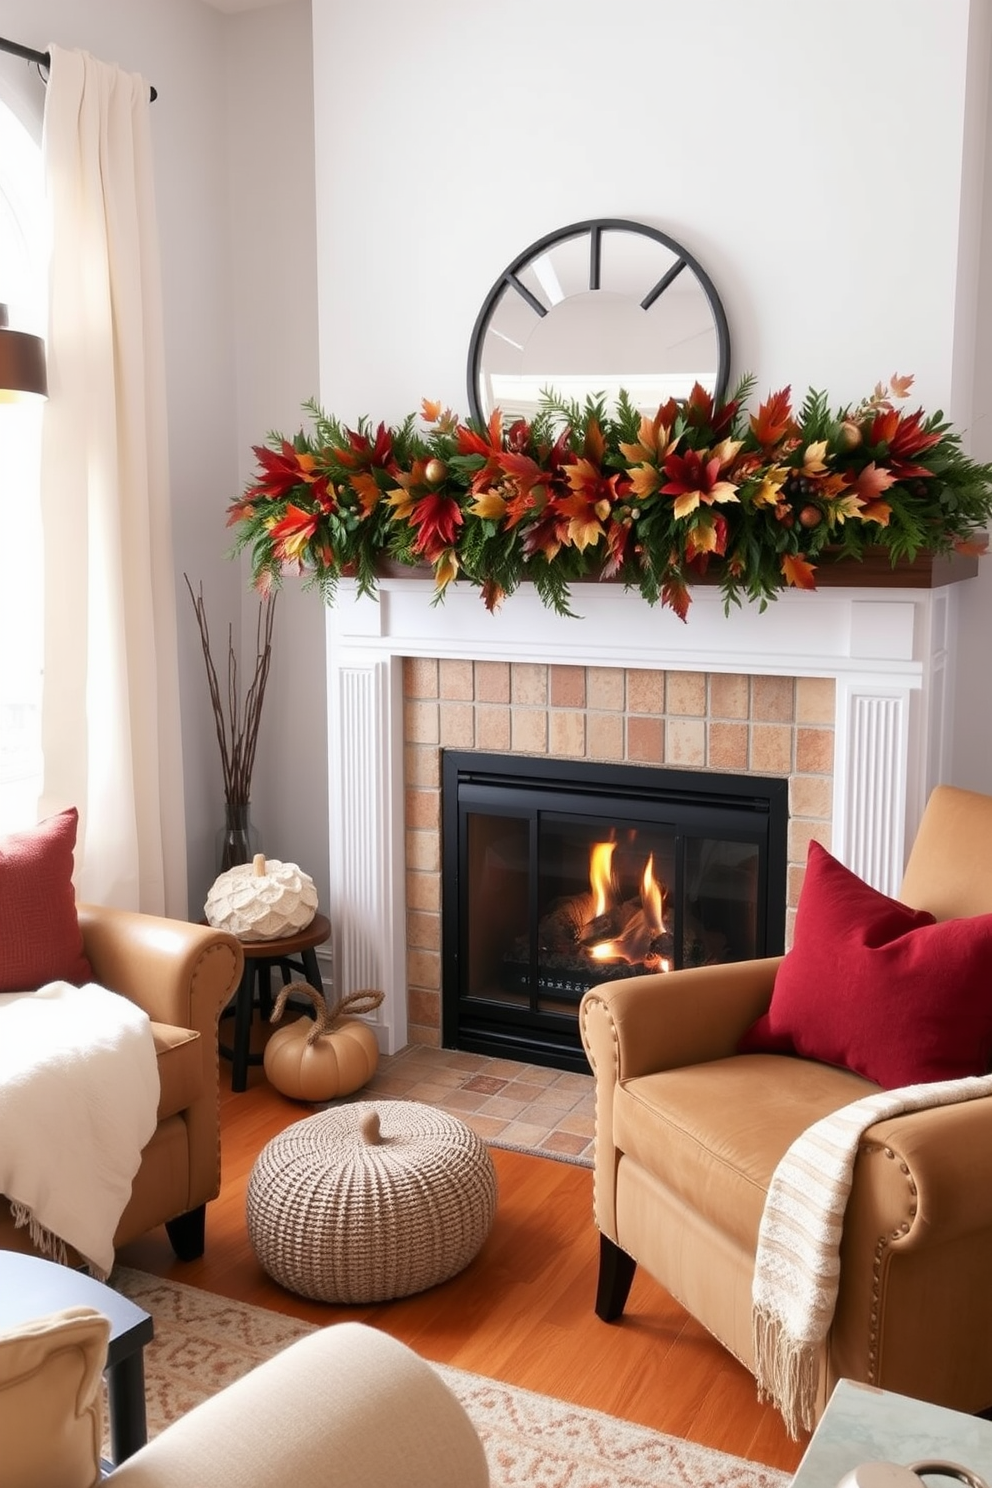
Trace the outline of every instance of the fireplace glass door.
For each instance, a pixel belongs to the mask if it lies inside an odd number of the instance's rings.
[[[604,981],[761,956],[781,950],[784,930],[785,781],[736,777],[445,752],[444,765],[443,1037],[446,1045],[584,1069],[577,1024],[577,1006],[585,990]]]

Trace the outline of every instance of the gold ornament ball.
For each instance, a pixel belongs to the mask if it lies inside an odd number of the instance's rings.
[[[447,469],[444,463],[436,457],[429,460],[425,467],[425,477],[429,484],[436,485],[443,481],[447,474]]]

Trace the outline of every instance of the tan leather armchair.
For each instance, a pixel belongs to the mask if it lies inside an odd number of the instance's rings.
[[[620,980],[589,990],[579,1008],[583,1041],[596,1078],[595,1219],[601,1234],[597,1314],[607,1322],[621,1317],[637,1264],[642,1266],[752,1372],[751,1288],[760,1219],[771,1175],[790,1144],[813,1122],[878,1087],[852,1073],[813,1061],[780,1055],[734,1053],[741,1035],[769,1004],[779,958]],[[909,1113],[877,1123],[862,1134],[843,1228],[838,1303],[820,1360],[818,1412],[841,1376],[970,1413],[992,1406],[992,1098]],[[940,920],[992,912],[992,798],[941,786],[931,796],[898,895],[909,906],[928,909]]]
[[[205,1204],[218,1194],[220,1184],[218,1018],[239,984],[243,962],[242,946],[233,935],[190,923],[104,907],[79,905],[78,912],[85,950],[96,982],[129,998],[148,1013],[153,1027],[161,1086],[157,1128],[143,1153],[130,1198],[114,1238],[118,1248],[164,1222],[178,1258],[191,1260],[204,1252]],[[0,1247],[28,1251],[33,1248],[26,1228],[15,1228],[7,1203],[0,1202]]]

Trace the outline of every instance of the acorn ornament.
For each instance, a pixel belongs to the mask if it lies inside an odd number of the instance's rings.
[[[257,853],[251,863],[235,866],[219,876],[209,890],[204,908],[208,924],[248,941],[284,938],[300,932],[312,922],[317,909],[317,894],[313,879],[293,863],[285,863]]]

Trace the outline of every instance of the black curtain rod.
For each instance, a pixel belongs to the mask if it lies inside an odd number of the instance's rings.
[[[0,36],[0,50],[50,69],[51,59],[50,54],[29,48]],[[150,85],[150,98],[153,102],[158,97],[156,88]]]

